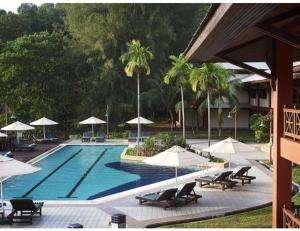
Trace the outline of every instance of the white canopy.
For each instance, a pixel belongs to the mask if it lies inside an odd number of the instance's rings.
[[[203,151],[206,151],[212,153],[220,153],[229,154],[229,167],[230,169],[231,155],[232,154],[238,154],[242,152],[254,152],[257,150],[253,147],[238,141],[229,137],[229,138],[226,139],[215,144],[210,146],[209,148],[203,149]]]
[[[7,134],[3,133],[0,132],[0,137],[7,137]]]
[[[46,139],[46,135],[45,126],[57,125],[58,123],[45,117],[43,117],[38,120],[31,122],[30,125],[43,126],[43,131],[44,139]]]
[[[181,147],[176,145],[154,156],[148,158],[143,161],[145,163],[152,165],[166,166],[175,167],[179,167],[195,165],[208,162],[208,159],[187,150]]]
[[[39,119],[30,123],[30,125],[42,126],[46,126],[57,125],[58,123],[45,117],[43,117]]]
[[[94,124],[102,124],[106,123],[106,122],[100,119],[93,116],[91,117],[90,117],[87,119],[80,122],[80,124],[91,124],[92,126],[92,135],[94,138]]]
[[[140,116],[139,119],[140,117],[140,121],[138,121],[138,117],[135,118],[131,120],[126,122],[128,124],[139,124],[137,123],[144,124],[150,124],[154,123],[154,122]]]
[[[93,116],[91,117],[90,117],[87,119],[80,122],[80,124],[102,124],[106,123],[106,122],[100,119]]]
[[[29,174],[40,170],[40,168],[34,166],[29,164],[18,161],[12,158],[7,157],[0,155],[0,170],[1,190],[1,201],[3,205],[3,193],[2,180],[4,177],[20,175],[27,174]],[[2,209],[4,209],[3,207],[2,205]]]
[[[209,160],[199,155],[189,151],[181,147],[176,145],[156,155],[143,160],[144,163],[152,165],[164,166],[175,167],[176,185],[177,187],[177,167],[189,166],[196,165],[201,163],[205,163],[209,162]]]
[[[32,130],[36,128],[33,127],[18,121],[15,122],[2,128],[1,129],[1,130],[10,131],[19,131]]]

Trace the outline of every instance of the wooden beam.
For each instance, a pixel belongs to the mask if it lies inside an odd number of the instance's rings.
[[[268,36],[264,35],[246,42],[241,44],[225,50],[221,52],[222,56],[224,53],[225,55],[229,53],[233,52],[237,50],[245,47],[252,44],[269,38]]]
[[[265,24],[259,24],[255,26],[263,33],[269,36],[287,44],[296,48],[296,49],[300,49],[300,38],[289,33],[281,29],[274,26],[269,25]]]
[[[216,57],[220,58],[228,62],[240,67],[249,71],[255,74],[257,74],[264,77],[268,79],[272,79],[272,75],[268,73],[263,71],[263,70],[258,69],[251,66],[242,62],[236,60],[224,54],[217,54]]]
[[[294,8],[294,9],[284,13],[278,15],[264,21],[261,23],[268,24],[273,24],[295,16],[300,15],[300,7],[298,7]]]

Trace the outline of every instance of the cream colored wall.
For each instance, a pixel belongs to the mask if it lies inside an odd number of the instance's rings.
[[[248,103],[249,100],[248,95],[248,91],[245,89],[241,88],[237,90],[235,94],[239,101],[239,103]]]
[[[249,126],[249,110],[247,109],[241,109],[238,114],[237,117],[237,127],[240,128],[248,128]],[[227,118],[229,111],[232,109],[223,109],[222,112],[222,116],[223,122],[222,127],[225,128],[234,128],[234,114],[231,119]],[[191,110],[187,110],[185,115],[186,119],[186,127],[191,127],[192,125],[192,113],[194,113],[194,126],[196,126],[196,112],[195,112]],[[218,116],[217,109],[211,109],[211,127],[214,128],[218,128]],[[203,125],[203,117],[199,115],[199,126],[202,127]]]
[[[240,128],[248,128],[249,126],[249,110],[247,109],[241,109],[237,115],[237,127]],[[230,118],[227,117],[230,110],[228,109],[223,109],[222,116],[223,123],[222,126],[224,128],[234,128],[234,115]],[[218,123],[218,116],[217,109],[212,109],[211,114],[211,126],[212,128],[216,128],[219,126]]]

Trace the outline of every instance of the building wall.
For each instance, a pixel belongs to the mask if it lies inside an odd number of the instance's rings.
[[[239,103],[249,103],[249,95],[247,89],[243,88],[239,88],[239,90],[238,88],[235,94],[239,101]]]
[[[249,110],[247,109],[240,109],[240,110],[237,115],[237,128],[248,128],[249,126]],[[223,122],[222,127],[225,128],[234,128],[234,116],[233,114],[231,118],[228,118],[228,114],[231,109],[223,109],[222,112],[222,118]],[[216,128],[219,127],[218,122],[218,110],[216,109],[212,109],[211,114],[211,126],[212,128]]]
[[[240,110],[237,115],[237,128],[248,128],[249,126],[249,109],[240,109]],[[228,114],[231,109],[223,109],[222,112],[222,118],[223,122],[222,127],[225,128],[234,128],[234,116],[233,114],[231,118],[228,118]],[[196,112],[191,110],[186,110],[185,113],[186,123],[186,127],[189,127],[196,126]],[[211,127],[214,128],[218,128],[218,110],[216,109],[211,109]],[[205,119],[205,124],[207,124],[207,118],[205,113],[204,117],[199,115],[199,128],[203,127],[203,122]]]

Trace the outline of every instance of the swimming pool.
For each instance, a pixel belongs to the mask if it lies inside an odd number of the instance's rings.
[[[138,163],[120,161],[120,157],[126,145],[67,145],[51,154],[35,164],[43,169],[35,173],[27,175],[12,177],[3,183],[5,200],[17,197],[30,198],[37,200],[87,200],[94,199],[120,192],[157,182],[169,179],[174,177],[174,168],[147,165]],[[178,176],[201,170],[201,169],[178,169]]]

